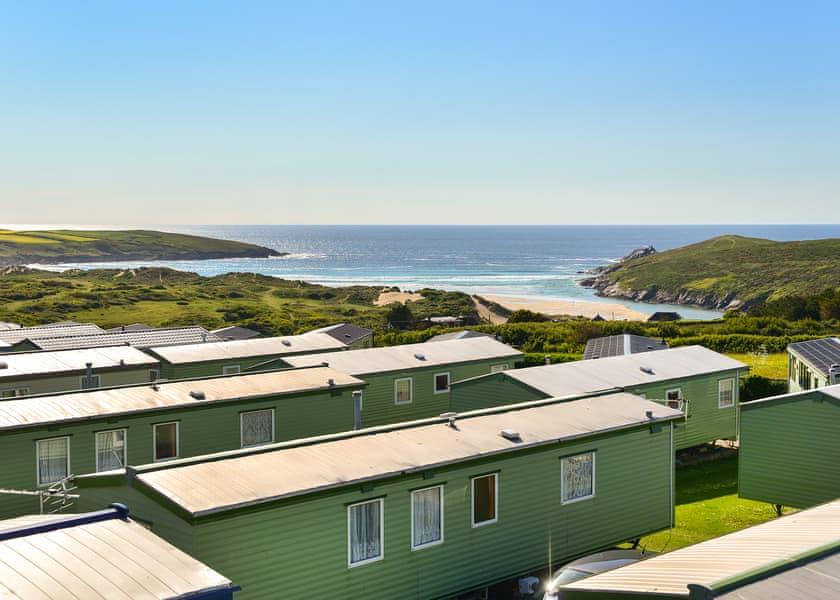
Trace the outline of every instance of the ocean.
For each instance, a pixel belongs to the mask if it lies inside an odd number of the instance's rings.
[[[647,314],[661,310],[677,310],[684,318],[711,319],[721,314],[714,311],[602,299],[575,283],[585,271],[620,258],[638,247],[652,245],[660,252],[720,235],[735,234],[781,241],[840,237],[840,225],[765,225],[499,226],[445,226],[423,225],[363,226],[207,225],[138,226],[138,227],[250,242],[290,253],[287,257],[267,259],[228,259],[222,260],[64,264],[54,268],[128,267],[161,265],[209,276],[229,272],[252,272],[332,286],[361,285],[397,286],[402,290],[416,290],[424,287],[546,300],[555,299],[620,303]]]

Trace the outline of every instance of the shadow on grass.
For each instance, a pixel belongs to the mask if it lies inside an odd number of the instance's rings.
[[[675,471],[676,504],[685,504],[731,494],[737,493],[737,455],[715,460],[681,467]]]

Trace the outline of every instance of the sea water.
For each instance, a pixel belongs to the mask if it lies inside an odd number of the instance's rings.
[[[660,252],[720,235],[735,234],[781,241],[840,237],[840,225],[701,225],[613,226],[494,226],[372,225],[368,226],[202,225],[143,226],[141,227],[253,243],[289,253],[283,258],[194,261],[124,262],[65,264],[49,268],[121,268],[161,265],[209,276],[229,272],[252,272],[332,286],[363,285],[397,286],[403,290],[416,290],[426,287],[480,294],[513,296],[543,300],[555,299],[620,303],[647,314],[657,311],[675,310],[685,318],[704,319],[720,317],[720,312],[668,305],[639,303],[602,298],[576,284],[586,271],[611,262],[642,246],[652,245]]]

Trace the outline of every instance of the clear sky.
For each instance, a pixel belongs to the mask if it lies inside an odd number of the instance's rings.
[[[444,1],[109,1],[8,1],[0,3],[0,223],[174,224],[179,223],[785,223],[839,222],[840,188],[840,2],[716,0]]]

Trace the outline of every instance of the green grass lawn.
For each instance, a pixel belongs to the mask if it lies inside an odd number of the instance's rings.
[[[763,354],[757,353],[745,353],[741,354],[731,353],[727,353],[726,355],[747,365],[751,368],[750,373],[773,379],[779,379],[786,380],[788,372],[788,361],[786,352]]]
[[[682,467],[676,470],[676,505],[675,510],[676,524],[674,528],[642,538],[641,544],[644,548],[657,552],[665,552],[713,538],[776,518],[775,510],[771,504],[742,499],[737,496],[737,455],[704,463]],[[794,509],[785,509],[786,514]]]

